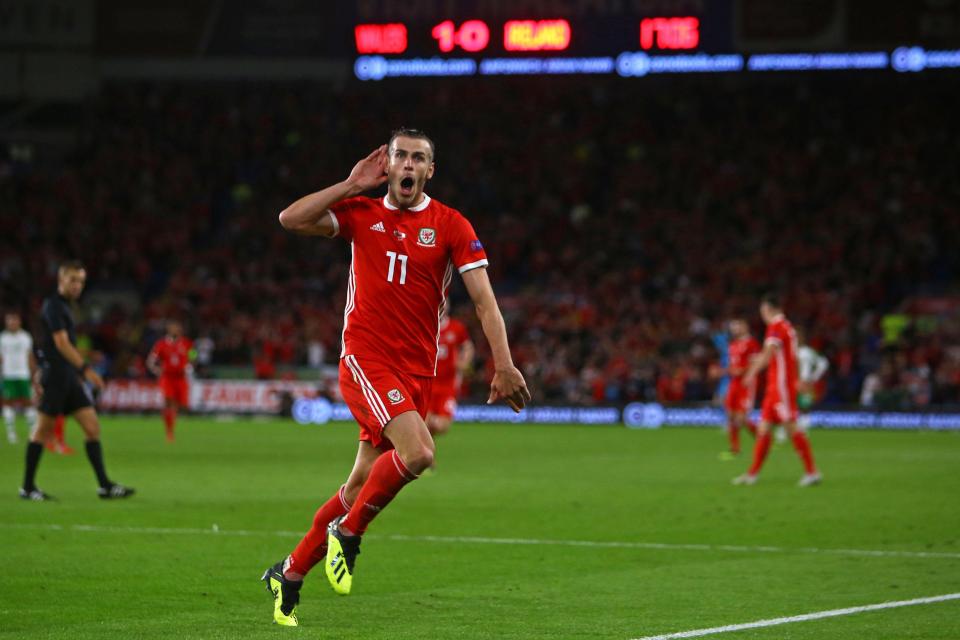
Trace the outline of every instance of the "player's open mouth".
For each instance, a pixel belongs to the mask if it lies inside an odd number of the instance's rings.
[[[403,195],[408,195],[412,194],[415,182],[412,177],[404,177],[400,182],[400,190]]]

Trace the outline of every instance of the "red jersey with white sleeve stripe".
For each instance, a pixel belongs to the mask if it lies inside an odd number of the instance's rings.
[[[447,317],[440,322],[440,332],[436,379],[433,386],[454,385],[459,372],[460,348],[471,339],[467,329],[463,323],[456,319]]]
[[[186,373],[186,368],[190,362],[190,353],[193,348],[193,344],[191,340],[182,336],[175,339],[167,337],[162,338],[155,343],[149,356],[156,358],[161,366],[161,377],[166,378],[183,378]]]
[[[797,388],[798,366],[797,358],[798,348],[796,334],[790,322],[781,313],[767,327],[764,344],[773,344],[777,346],[768,366],[765,405],[768,397],[771,403],[782,406],[783,411],[779,412],[787,420],[795,411]]]
[[[330,210],[336,234],[350,242],[352,255],[344,317],[341,358],[351,355],[384,363],[399,371],[420,376],[435,376],[439,344],[439,322],[455,269],[461,273],[488,265],[487,256],[471,225],[461,213],[424,194],[423,202],[409,209],[398,209],[385,198],[354,197],[337,203]]]

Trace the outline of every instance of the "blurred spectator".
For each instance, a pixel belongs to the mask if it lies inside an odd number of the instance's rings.
[[[959,300],[960,181],[957,160],[942,150],[960,145],[960,96],[951,77],[839,76],[777,82],[676,79],[669,92],[641,82],[551,78],[425,82],[416,90],[388,94],[363,86],[112,85],[88,108],[79,144],[61,162],[0,174],[0,228],[13,230],[0,239],[3,303],[35,313],[61,259],[78,256],[90,266],[85,330],[115,376],[137,375],[157,320],[180,316],[198,333],[199,374],[219,365],[255,365],[257,376],[275,376],[276,367],[333,365],[338,357],[349,253],[344,243],[292,236],[280,230],[275,216],[292,199],[341,179],[355,162],[401,124],[421,126],[437,141],[437,177],[427,191],[468,215],[486,246],[515,354],[539,400],[597,403],[638,400],[705,401],[714,393],[719,356],[709,337],[711,324],[733,313],[755,314],[757,295],[766,288],[783,290],[790,317],[831,361],[824,402],[913,406],[960,401],[960,303],[928,313],[909,308],[910,300],[932,297]],[[477,339],[479,363],[472,393],[481,397],[489,378],[488,347]],[[116,295],[133,298],[131,306],[111,306]]]

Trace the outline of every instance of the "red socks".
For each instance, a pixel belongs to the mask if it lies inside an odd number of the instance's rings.
[[[732,420],[728,425],[728,432],[731,452],[736,453],[740,453],[739,428]]]
[[[352,507],[344,498],[344,486],[316,511],[312,526],[290,555],[290,563],[286,570],[305,576],[315,565],[324,560],[327,550],[327,528],[330,522],[344,514],[348,514],[340,526],[355,535],[362,535],[371,521],[395,496],[401,488],[416,478],[404,465],[394,449],[380,455],[372,466],[369,475]]]
[[[174,430],[176,413],[174,409],[166,408],[163,411],[163,417],[165,425],[167,439],[171,442],[174,438]]]
[[[746,427],[753,437],[756,438],[757,436],[757,429],[756,424],[751,421],[747,420],[746,423]]]
[[[341,524],[341,528],[355,535],[362,535],[369,524],[382,509],[387,506],[400,490],[404,486],[417,477],[406,468],[395,449],[380,455],[372,466],[370,473],[349,513]]]
[[[348,512],[350,508],[344,497],[344,487],[341,487],[325,504],[318,509],[315,515],[312,526],[291,554],[291,561],[288,569],[298,574],[305,575],[318,563],[324,560],[327,550],[327,527],[332,520]]]
[[[813,459],[812,451],[809,440],[804,432],[800,431],[796,431],[793,436],[793,445],[803,462],[805,470],[807,474],[812,474],[816,473],[816,468]]]
[[[816,473],[816,469],[809,440],[804,432],[800,431],[796,431],[792,437],[793,445],[802,461],[807,474],[812,474]],[[748,472],[751,475],[756,475],[760,470],[769,451],[771,443],[771,433],[768,432],[757,437],[754,449],[754,458],[753,463]]]
[[[770,431],[758,436],[755,443],[753,464],[748,471],[748,475],[755,475],[759,472],[770,449],[772,439]]]

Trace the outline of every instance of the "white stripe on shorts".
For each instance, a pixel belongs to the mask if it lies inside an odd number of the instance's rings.
[[[377,393],[367,378],[353,355],[347,355],[344,360],[354,376],[354,379],[361,388],[370,406],[381,425],[384,426],[390,421],[390,416]]]

